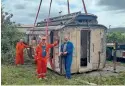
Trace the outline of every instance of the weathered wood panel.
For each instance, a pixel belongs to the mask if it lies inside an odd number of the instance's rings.
[[[100,65],[100,69],[101,69],[105,66],[106,60],[106,33],[104,29],[99,30],[101,31],[101,48],[100,46],[101,50],[101,54],[100,57],[101,55],[100,59],[101,57],[100,62],[101,62]]]
[[[74,47],[73,51],[72,64],[72,68],[71,66],[72,73],[77,72],[77,54],[76,56],[77,48],[77,43],[76,38],[77,40],[77,33],[76,35],[77,31],[78,30],[73,30],[71,31],[70,32],[70,41],[73,43]]]
[[[102,54],[103,49],[104,51],[103,47],[104,48],[103,44],[105,43],[103,40],[104,36],[103,33],[105,32],[100,29],[93,29],[91,33],[91,60],[93,69],[97,69],[100,64],[99,62],[103,62],[104,65],[105,57],[103,52]],[[101,52],[101,54],[99,56],[99,52]]]

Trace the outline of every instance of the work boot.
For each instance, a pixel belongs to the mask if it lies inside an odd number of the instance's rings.
[[[39,78],[39,80],[42,80],[42,78]]]
[[[47,77],[43,77],[43,79],[47,80]]]
[[[16,64],[17,67],[21,65],[20,64]]]
[[[66,77],[68,76],[64,77],[67,79],[71,79],[71,77]]]

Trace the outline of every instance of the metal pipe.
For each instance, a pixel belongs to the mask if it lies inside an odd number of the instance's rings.
[[[116,73],[116,63],[117,59],[116,56],[117,47],[117,43],[115,41],[115,46],[113,59],[114,66],[113,67],[114,73]]]

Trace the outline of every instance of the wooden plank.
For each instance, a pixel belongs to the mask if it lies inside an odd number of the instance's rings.
[[[77,30],[76,33],[76,43],[77,47],[76,45],[76,51],[77,63],[77,71],[79,71],[80,67],[80,55],[81,57],[80,52],[80,46],[81,48],[80,44],[81,40],[80,39],[80,30]]]
[[[76,52],[76,45],[77,47],[76,42],[76,30],[72,30],[71,32],[70,30],[70,41],[73,43],[74,47],[73,55],[72,59],[73,57],[72,62],[72,66],[71,70],[72,72],[76,72],[77,68],[77,62],[76,58],[77,60],[76,54],[77,50]]]
[[[102,49],[101,38],[101,33],[104,33],[100,31],[102,30],[100,29],[94,29],[96,30],[92,30],[91,35],[91,58],[93,69],[97,69],[98,68],[99,60],[99,51],[103,50]],[[103,55],[100,57],[102,59],[106,57],[102,57]],[[94,50],[93,51],[93,49],[94,49]]]

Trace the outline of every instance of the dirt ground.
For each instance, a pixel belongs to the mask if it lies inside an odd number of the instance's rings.
[[[121,72],[125,72],[125,63],[117,62],[116,63],[116,72],[114,72],[114,63],[111,61],[107,61],[106,64],[105,68],[102,70],[98,71],[94,71],[87,73],[85,73],[89,76],[115,76],[119,74]]]

